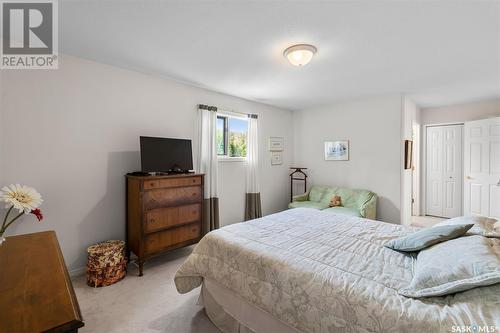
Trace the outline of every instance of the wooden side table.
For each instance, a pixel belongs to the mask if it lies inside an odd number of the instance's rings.
[[[54,231],[36,233],[9,237],[0,247],[0,333],[65,332],[76,332],[84,325],[75,293]]]

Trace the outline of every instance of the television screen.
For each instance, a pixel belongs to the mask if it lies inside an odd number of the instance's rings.
[[[161,138],[140,136],[141,162],[141,167],[143,172],[157,172],[180,171],[188,171],[193,169],[192,150],[191,140],[183,139]]]

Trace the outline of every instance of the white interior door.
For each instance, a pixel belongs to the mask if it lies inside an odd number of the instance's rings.
[[[462,139],[463,125],[450,125],[448,126],[439,126],[427,127],[426,142],[426,168],[427,172],[426,183],[426,214],[435,216],[451,218],[462,215],[462,179],[463,175],[462,168],[463,156]]]
[[[469,122],[465,123],[464,150],[464,171],[465,176],[464,195],[464,215],[480,215],[500,218],[500,117]]]

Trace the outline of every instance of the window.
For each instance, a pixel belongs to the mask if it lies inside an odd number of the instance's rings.
[[[248,124],[247,119],[241,116],[234,116],[230,114],[220,113],[217,117],[216,141],[217,143],[217,154],[222,158],[239,160],[246,157],[247,139],[247,134]]]

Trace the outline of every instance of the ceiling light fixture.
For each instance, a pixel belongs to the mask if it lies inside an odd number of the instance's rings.
[[[291,46],[284,50],[283,54],[293,66],[301,66],[305,65],[310,62],[313,56],[317,51],[317,49],[315,46],[307,44],[300,44]]]

